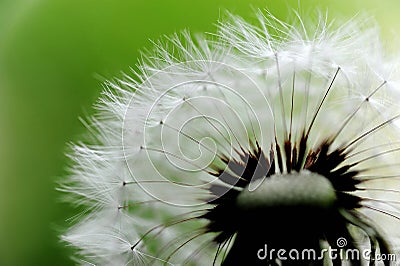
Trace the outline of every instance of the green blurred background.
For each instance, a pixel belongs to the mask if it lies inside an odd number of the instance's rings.
[[[66,175],[65,166],[67,162],[64,156],[67,142],[77,140],[86,132],[77,117],[92,114],[91,105],[95,102],[101,91],[101,80],[121,76],[121,71],[128,72],[130,67],[134,67],[140,49],[151,46],[149,39],[156,39],[162,35],[188,29],[194,32],[215,32],[215,23],[225,9],[254,20],[254,9],[266,7],[280,18],[285,19],[289,10],[298,6],[298,1],[258,0],[205,0],[199,1],[179,0],[14,0],[0,0],[0,265],[74,265],[69,258],[72,251],[59,242],[58,235],[69,224],[65,220],[75,214],[72,207],[60,202],[60,194],[55,191],[56,180]],[[400,44],[389,37],[398,35],[400,5],[397,0],[378,1],[374,0],[342,1],[301,0],[301,10],[311,11],[319,7],[324,11],[328,9],[331,18],[349,18],[357,13],[365,11],[376,17],[392,49]]]

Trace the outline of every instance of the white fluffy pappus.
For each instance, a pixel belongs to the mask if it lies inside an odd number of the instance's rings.
[[[343,24],[331,23],[321,16],[315,24],[298,18],[288,25],[269,14],[260,12],[257,26],[232,15],[220,25],[216,36],[192,38],[187,32],[181,38],[177,35],[155,45],[155,49],[142,60],[134,77],[127,76],[122,80],[107,83],[104,96],[96,106],[98,111],[88,124],[93,142],[72,144],[69,156],[72,160],[71,175],[63,181],[60,190],[66,192],[69,202],[85,207],[77,222],[61,238],[77,249],[77,263],[100,265],[226,265],[305,264],[322,265],[330,261],[336,265],[344,260],[358,266],[362,259],[338,258],[284,260],[275,255],[264,261],[257,258],[257,251],[265,245],[278,249],[314,249],[318,252],[328,246],[336,249],[338,238],[346,238],[347,245],[341,249],[370,249],[372,254],[390,255],[398,248],[400,176],[400,110],[399,57],[384,54],[376,25],[357,18]]]

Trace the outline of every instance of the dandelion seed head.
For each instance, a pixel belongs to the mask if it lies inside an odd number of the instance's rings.
[[[88,262],[101,265],[195,264],[210,265],[240,263],[258,264],[256,253],[267,242],[277,248],[323,248],[322,242],[334,248],[338,237],[345,237],[349,242],[349,248],[371,243],[370,248],[385,254],[396,248],[397,238],[386,239],[386,231],[380,228],[400,221],[398,204],[400,138],[399,133],[399,60],[383,51],[377,27],[369,21],[355,18],[342,24],[330,22],[321,15],[315,23],[304,22],[299,16],[290,24],[284,23],[268,13],[258,12],[259,25],[253,25],[234,15],[219,24],[217,34],[209,38],[202,36],[193,37],[187,32],[167,38],[165,42],[154,42],[155,49],[143,57],[135,74],[106,84],[104,94],[96,106],[98,113],[86,123],[94,142],[72,144],[69,157],[73,160],[71,174],[60,189],[68,194],[68,200],[86,209],[62,239],[77,248],[82,264]]]

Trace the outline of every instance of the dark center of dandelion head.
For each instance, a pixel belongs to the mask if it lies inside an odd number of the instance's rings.
[[[237,198],[237,207],[246,212],[260,212],[274,208],[290,208],[294,207],[298,208],[303,207],[307,208],[324,209],[332,207],[334,205],[336,198],[335,192],[331,182],[322,176],[305,170],[299,173],[282,174],[274,175],[266,179],[253,191],[247,188],[242,191]]]
[[[343,215],[343,210],[350,211],[359,207],[361,199],[353,194],[359,181],[355,178],[358,172],[345,162],[347,154],[343,149],[331,149],[329,141],[322,142],[317,148],[307,150],[300,140],[300,145],[294,145],[286,153],[286,163],[278,145],[266,156],[258,144],[250,151],[242,153],[239,160],[223,160],[227,167],[212,174],[225,184],[234,186],[227,190],[225,186],[215,184],[211,186],[210,191],[214,197],[209,203],[215,206],[202,217],[209,220],[207,231],[217,233],[214,241],[220,245],[221,249],[230,246],[229,251],[223,261],[223,265],[275,265],[278,260],[281,265],[323,265],[326,258],[322,250],[329,246],[335,248],[337,239],[344,236],[349,242],[347,248],[355,248],[355,241],[350,232],[348,225],[354,223]],[[328,258],[339,263],[341,258]]]
[[[321,175],[304,170],[299,173],[281,174],[275,174],[265,179],[253,192],[247,187],[237,196],[235,204],[237,232],[236,238],[231,250],[225,262],[226,265],[236,265],[237,261],[249,262],[253,265],[262,264],[272,264],[277,255],[280,248],[287,258],[291,249],[301,253],[304,250],[314,250],[316,256],[311,254],[303,259],[302,263],[318,260],[320,245],[320,241],[325,226],[331,222],[336,200],[335,191],[330,181]]]

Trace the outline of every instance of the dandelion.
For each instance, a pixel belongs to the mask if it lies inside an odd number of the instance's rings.
[[[297,18],[289,25],[266,13],[259,12],[257,27],[233,15],[219,26],[218,34],[208,37],[193,37],[186,33],[155,44],[155,49],[142,59],[134,76],[107,83],[104,96],[97,105],[97,114],[87,123],[92,135],[91,142],[71,144],[73,164],[70,177],[61,185],[72,203],[84,207],[75,224],[61,238],[78,249],[77,260],[80,264],[116,265],[321,265],[325,263],[339,265],[344,261],[359,266],[363,258],[348,258],[343,255],[348,250],[370,250],[369,262],[374,265],[376,255],[387,256],[396,250],[399,216],[399,185],[400,121],[399,59],[385,54],[375,24],[358,18],[343,24],[330,23],[322,16],[314,23]],[[299,258],[288,252],[292,250],[313,250],[318,255],[328,248],[340,250],[339,256],[330,256]],[[259,256],[264,247],[277,251],[266,256]]]

